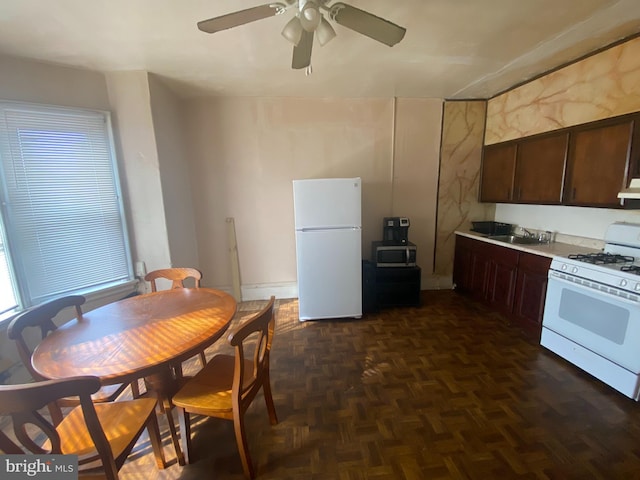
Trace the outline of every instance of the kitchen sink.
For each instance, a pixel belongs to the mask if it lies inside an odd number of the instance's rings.
[[[516,235],[510,234],[512,235],[498,235],[488,236],[487,238],[498,241],[506,243],[515,244],[534,245],[538,245],[543,243],[539,239],[535,237],[531,237]]]

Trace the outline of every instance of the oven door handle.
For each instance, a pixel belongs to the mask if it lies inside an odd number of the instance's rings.
[[[548,275],[549,281],[555,281],[578,290],[598,292],[601,295],[613,299],[617,302],[636,307],[640,305],[639,301],[635,301],[609,292],[609,290],[622,290],[615,287],[610,287],[594,282],[589,283],[598,285],[598,288],[567,280],[559,276],[560,274],[550,270]],[[633,295],[637,298],[640,298],[640,295],[626,293],[629,295]],[[602,290],[602,288],[606,288],[608,290]]]

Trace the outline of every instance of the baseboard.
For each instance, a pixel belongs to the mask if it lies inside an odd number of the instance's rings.
[[[421,290],[438,290],[451,289],[453,288],[453,284],[451,276],[441,276],[435,275],[425,276],[423,275],[421,287]]]
[[[288,283],[258,284],[241,285],[242,301],[267,300],[272,295],[279,299],[298,298],[298,290],[296,281]],[[451,277],[446,276],[442,277],[430,276],[432,277],[422,278],[421,290],[427,290],[452,289]],[[217,288],[230,294],[232,294],[231,288],[217,287]]]
[[[264,284],[244,285],[241,286],[242,301],[263,300],[268,300],[272,294],[278,299],[298,298],[298,290],[296,281],[289,283]],[[452,281],[450,276],[432,276],[422,279],[421,290],[439,290],[452,288]],[[223,288],[219,288],[222,290],[232,294],[231,289]]]
[[[291,282],[292,283],[272,284],[266,284],[244,285],[241,286],[242,301],[263,300],[268,300],[272,295],[276,297],[276,299],[297,298],[298,294],[297,283]]]

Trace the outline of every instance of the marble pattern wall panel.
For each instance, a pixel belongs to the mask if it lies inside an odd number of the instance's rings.
[[[494,220],[495,204],[482,204],[478,202],[478,194],[486,103],[485,101],[451,101],[444,104],[440,173],[438,191],[438,200],[435,267],[435,274],[440,277],[442,282],[451,281],[455,241],[455,230],[467,229],[471,226],[470,222],[476,220]]]
[[[621,44],[613,47],[575,63],[562,68],[489,100],[487,107],[487,122],[484,144],[491,144],[633,112],[640,111],[640,36]]]

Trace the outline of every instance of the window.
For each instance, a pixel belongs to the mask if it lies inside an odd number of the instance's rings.
[[[47,299],[74,293],[86,293],[124,283],[132,279],[131,263],[108,112],[103,112],[0,102],[0,194],[2,203],[0,233],[0,313],[35,305]]]

